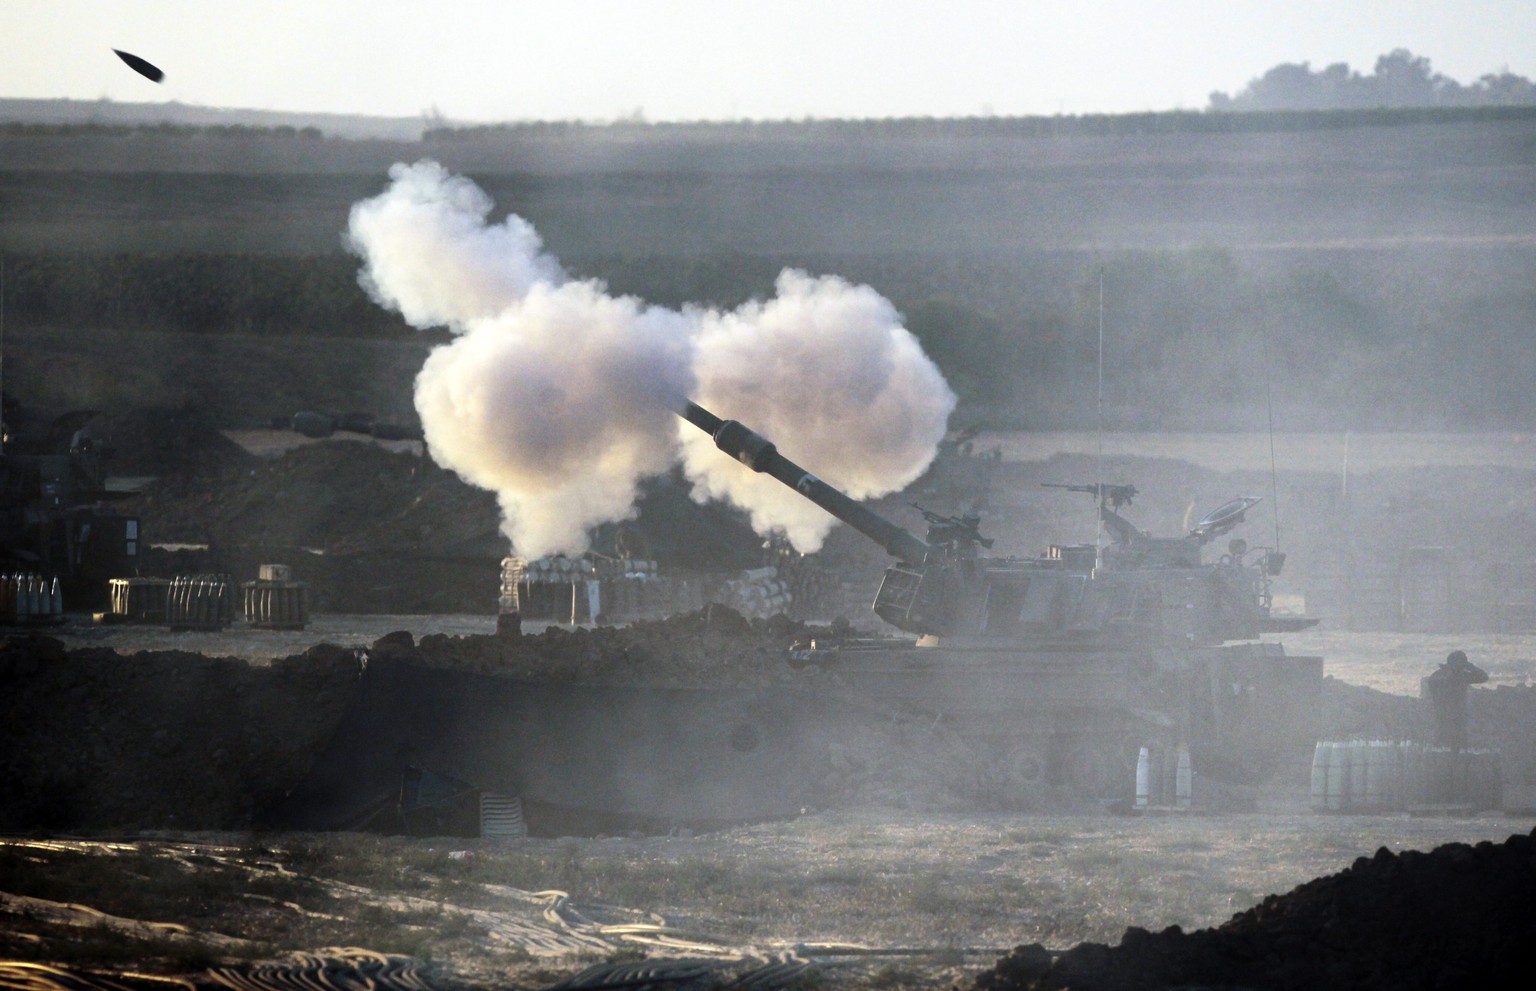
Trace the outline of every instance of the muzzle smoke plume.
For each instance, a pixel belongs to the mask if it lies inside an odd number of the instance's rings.
[[[682,461],[697,498],[725,498],[747,511],[759,533],[781,528],[802,552],[818,549],[834,521],[791,491],[729,459],[674,413],[686,397],[764,433],[789,456],[858,499],[901,489],[927,469],[956,399],[890,303],[870,288],[788,269],[779,276],[775,297],[726,312],[690,307],[678,312],[609,294],[598,280],[572,280],[547,253],[531,225],[515,215],[491,225],[492,202],[474,183],[425,161],[391,168],[388,190],[352,208],[348,241],[365,262],[359,280],[373,298],[419,328],[447,326],[457,337],[430,354],[415,382],[415,402],[432,458],[470,483],[497,492],[507,536],[521,556],[583,551],[593,526],[632,517],[639,480]]]

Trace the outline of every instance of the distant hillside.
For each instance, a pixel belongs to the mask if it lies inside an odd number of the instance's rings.
[[[304,138],[301,128],[0,125],[0,239],[11,340],[33,335],[41,359],[7,364],[7,381],[57,366],[54,327],[118,347],[114,333],[159,332],[171,351],[223,334],[284,349],[297,339],[365,339],[399,348],[419,340],[363,297],[342,242],[352,204],[383,190],[392,163],[430,158],[474,179],[506,211],[526,216],[569,270],[665,306],[696,302],[728,307],[771,292],[775,274],[786,265],[866,282],[894,301],[965,400],[967,416],[1026,426],[1073,427],[1093,386],[1097,276],[1105,275],[1107,344],[1115,352],[1107,420],[1117,428],[1254,429],[1267,380],[1290,429],[1529,429],[1536,424],[1536,349],[1536,108],[1506,107],[1249,114],[1157,114],[1099,118],[777,122],[763,124],[434,126],[419,140]],[[408,401],[411,380],[391,361],[337,395],[309,394],[325,377],[284,399],[334,410]],[[247,412],[249,403],[179,367],[176,382],[205,381],[196,399]],[[107,349],[90,377],[121,392],[138,380],[118,374]],[[171,379],[143,378],[143,391],[163,390]],[[83,342],[75,360],[92,361],[97,347]]]
[[[183,104],[173,101],[158,103],[121,103],[108,100],[30,99],[0,98],[0,124],[77,125],[92,124],[125,126],[154,125],[220,126],[313,128],[328,136],[359,139],[417,140],[426,126],[441,126],[441,122],[431,122],[419,117],[390,117],[321,113],[304,113],[207,107]]]
[[[1056,129],[1039,120],[816,122],[762,125],[537,126],[432,131],[424,141],[301,140],[292,133],[223,130],[192,133],[0,130],[0,248],[11,250],[143,250],[148,232],[153,250],[308,252],[336,250],[351,202],[381,189],[390,164],[430,157],[479,181],[507,209],[530,218],[558,254],[879,253],[982,253],[1051,250],[1497,242],[1536,237],[1536,107],[1289,114],[1169,114],[1062,120]]]

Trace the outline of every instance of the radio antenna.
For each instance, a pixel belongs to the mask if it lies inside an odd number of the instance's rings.
[[[1103,551],[1104,449],[1104,392],[1103,385],[1104,363],[1104,268],[1101,262],[1098,273],[1098,339],[1097,372],[1097,445],[1096,488],[1097,504],[1095,508],[1096,525],[1095,536],[1095,571],[1101,568]]]
[[[1270,462],[1271,509],[1273,516],[1276,552],[1281,551],[1281,540],[1276,457],[1275,448],[1274,407],[1272,395],[1272,375],[1273,355],[1270,339],[1270,330],[1266,322],[1261,331],[1264,349],[1265,384]]]
[[[5,349],[5,253],[0,250],[0,453],[3,453],[4,443],[4,371]]]

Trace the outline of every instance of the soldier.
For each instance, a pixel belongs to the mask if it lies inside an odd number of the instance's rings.
[[[1434,721],[1434,741],[1436,745],[1462,749],[1467,747],[1467,690],[1470,685],[1483,683],[1488,680],[1488,674],[1482,669],[1470,663],[1465,652],[1457,650],[1450,653],[1445,661],[1430,675],[1421,680],[1421,698],[1428,701]]]

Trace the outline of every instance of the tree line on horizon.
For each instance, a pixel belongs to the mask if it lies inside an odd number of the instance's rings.
[[[1080,136],[1132,136],[1175,133],[1231,133],[1321,130],[1360,127],[1383,127],[1475,121],[1526,120],[1536,115],[1536,87],[1525,98],[1462,104],[1324,107],[1241,106],[1223,94],[1213,94],[1211,111],[1185,110],[1057,116],[771,120],[663,122],[536,121],[435,127],[424,130],[419,139],[423,145],[506,141],[699,140],[760,142],[812,140],[821,144],[858,140],[951,140]],[[314,126],[281,125],[75,122],[74,123],[0,122],[0,138],[83,137],[262,140],[349,141],[356,139],[326,134]],[[1230,101],[1234,105],[1216,108],[1217,101]]]
[[[967,138],[994,136],[1030,136],[1306,129],[1422,123],[1476,117],[1524,116],[1523,111],[1536,110],[1536,83],[1505,68],[1466,84],[1434,71],[1430,59],[1400,48],[1379,57],[1368,75],[1340,61],[1315,71],[1307,61],[1276,65],[1233,94],[1212,91],[1206,110],[1178,110],[1112,114],[1034,115],[947,117],[834,118],[650,121],[636,113],[612,121],[538,120],[452,125],[439,114],[424,117],[418,140],[425,143],[506,138],[701,137],[762,140],[786,137],[829,139],[880,137]],[[0,136],[145,136],[306,139],[335,138],[313,124],[187,123],[147,119],[143,121],[0,121]]]
[[[1334,63],[1314,72],[1308,62],[1279,64],[1231,95],[1218,91],[1210,94],[1209,110],[1215,112],[1367,110],[1381,108],[1450,108],[1536,106],[1536,83],[1506,69],[1485,75],[1467,85],[1434,71],[1430,60],[1401,47],[1379,57],[1370,75],[1352,70],[1346,62]]]

